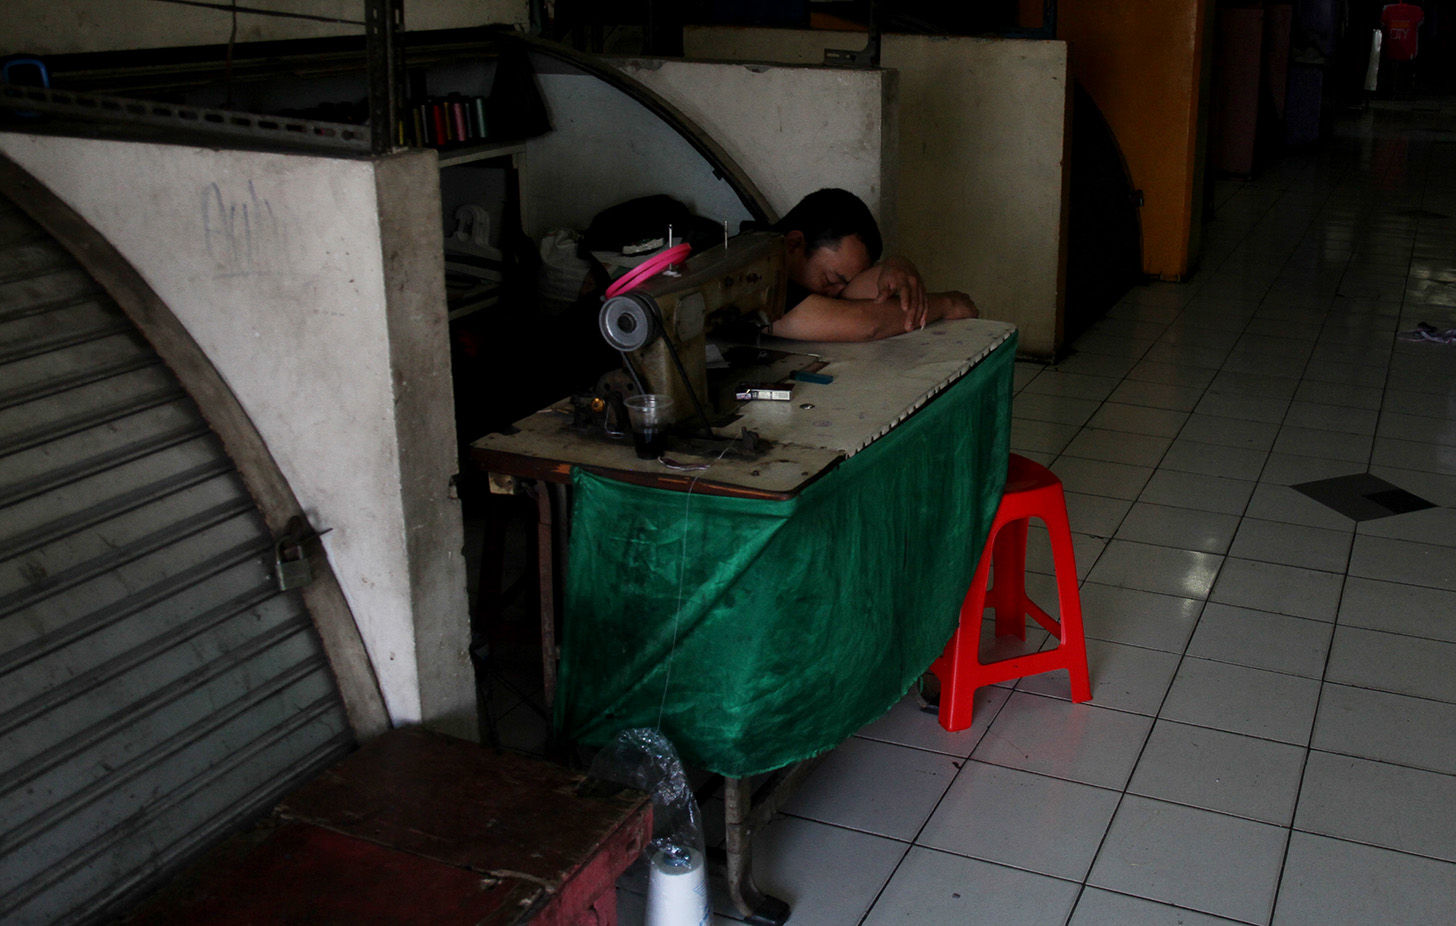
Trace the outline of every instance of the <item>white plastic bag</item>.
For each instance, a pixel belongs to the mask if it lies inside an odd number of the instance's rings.
[[[541,262],[538,277],[538,293],[543,310],[552,315],[559,314],[578,300],[589,272],[589,263],[578,256],[579,234],[569,229],[552,229],[542,239],[540,245]]]

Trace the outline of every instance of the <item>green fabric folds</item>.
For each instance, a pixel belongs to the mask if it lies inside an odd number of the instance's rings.
[[[772,770],[831,748],[889,709],[940,653],[951,633],[1004,486],[1010,422],[1013,337],[906,421],[786,502],[739,500],[643,488],[577,471],[556,717],[558,731],[586,745],[603,745],[624,727],[658,727],[689,764],[737,778]]]

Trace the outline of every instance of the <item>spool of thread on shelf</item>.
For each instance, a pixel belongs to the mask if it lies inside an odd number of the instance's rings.
[[[650,859],[645,926],[708,926],[711,915],[703,857],[700,852],[692,848],[670,845],[654,852]]]

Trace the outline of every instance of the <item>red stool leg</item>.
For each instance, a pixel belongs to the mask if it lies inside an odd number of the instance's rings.
[[[1071,699],[1075,704],[1091,699],[1091,693],[1073,542],[1067,515],[1063,489],[1059,483],[1054,486],[1056,504],[1047,506],[1045,519],[1051,544],[1057,586],[1059,618],[1053,631],[1060,641],[1058,650],[1069,673]]]
[[[1028,522],[1024,519],[1008,521],[996,536],[994,544],[988,544],[985,555],[991,555],[993,584],[986,594],[986,604],[995,610],[995,632],[998,637],[1012,635],[1024,641],[1027,594],[1025,587],[1025,568],[1028,532]]]
[[[942,654],[930,667],[940,682],[939,722],[945,730],[955,732],[971,726],[973,702],[976,689],[982,684],[979,680],[979,651],[983,617],[986,606],[986,591],[992,559],[991,552],[992,541],[998,534],[999,522],[994,524],[960,611],[959,624]]]

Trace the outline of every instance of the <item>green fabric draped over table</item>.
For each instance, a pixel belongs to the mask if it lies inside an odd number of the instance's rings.
[[[623,728],[660,728],[688,764],[736,778],[769,771],[830,749],[893,706],[942,650],[949,637],[1004,487],[1010,424],[1014,335],[911,417],[786,501],[734,499],[639,487],[576,470],[556,725],[570,740],[602,746]]]

